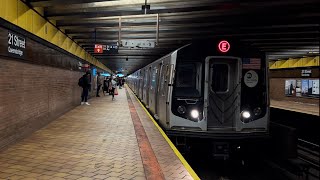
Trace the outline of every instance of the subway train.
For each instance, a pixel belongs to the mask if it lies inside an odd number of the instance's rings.
[[[183,137],[204,138],[229,142],[230,141],[252,139],[259,139],[268,137],[269,127],[269,107],[268,84],[268,67],[265,54],[235,40],[228,40],[215,39],[207,40],[195,41],[178,49],[138,70],[127,77],[127,83],[136,95],[143,103],[169,136]]]

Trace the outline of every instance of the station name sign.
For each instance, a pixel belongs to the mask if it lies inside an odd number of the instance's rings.
[[[312,73],[312,70],[310,69],[304,69],[306,70],[301,70],[301,76],[304,77],[310,77]]]
[[[26,38],[22,36],[17,34],[10,31],[8,31],[8,51],[9,55],[16,57],[23,58],[24,58],[25,54],[26,44]]]

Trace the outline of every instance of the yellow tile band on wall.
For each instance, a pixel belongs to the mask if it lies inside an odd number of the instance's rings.
[[[277,69],[290,68],[307,67],[315,67],[320,66],[319,56],[315,56],[317,57],[310,57],[300,58],[284,60],[270,61],[269,62],[269,69]]]
[[[59,47],[92,64],[106,71],[110,72],[112,71],[102,63],[92,56],[70,38],[63,34],[64,30],[60,30],[55,26],[56,22],[52,21],[48,22],[47,20],[42,17],[44,15],[44,8],[35,8],[35,10],[29,8],[25,3],[20,0],[0,0],[0,18],[4,19],[41,38]],[[49,22],[51,22],[55,25],[53,25]]]

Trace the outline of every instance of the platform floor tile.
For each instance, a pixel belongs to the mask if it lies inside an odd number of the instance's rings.
[[[297,112],[314,115],[319,116],[319,104],[311,104],[298,102],[290,101],[279,101],[271,99],[270,102],[270,106],[274,108],[282,109],[292,111]]]
[[[34,133],[30,136],[0,153],[0,179],[21,179],[25,180],[32,179],[52,179],[56,180],[63,179],[77,179],[81,180],[90,179],[146,179],[138,145],[132,121],[130,115],[126,94],[124,89],[119,89],[119,94],[113,102],[110,96],[90,99],[91,106],[80,106],[70,111],[40,130]]]
[[[161,167],[161,168],[166,180],[177,180],[181,179],[186,180],[193,179],[189,173],[183,165],[169,145],[163,137],[157,128],[153,123],[139,103],[130,89],[131,88],[127,88],[131,98],[136,108],[136,110],[140,118],[145,130],[153,150]]]

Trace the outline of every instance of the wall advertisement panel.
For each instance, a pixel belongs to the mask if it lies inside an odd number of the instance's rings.
[[[285,95],[288,96],[295,96],[296,82],[296,80],[286,80],[285,83]]]
[[[314,96],[319,97],[319,79],[315,80],[312,80],[312,84],[311,95]]]
[[[302,93],[301,95],[302,87],[302,83],[300,79],[296,81],[297,85],[296,83],[296,95],[297,97],[301,97]]]
[[[294,80],[290,79],[292,80],[286,80],[285,83],[285,95],[287,96],[306,97],[319,97],[319,79],[302,79]]]
[[[304,79],[302,81],[302,96],[308,96],[308,84],[309,86],[308,80]]]

